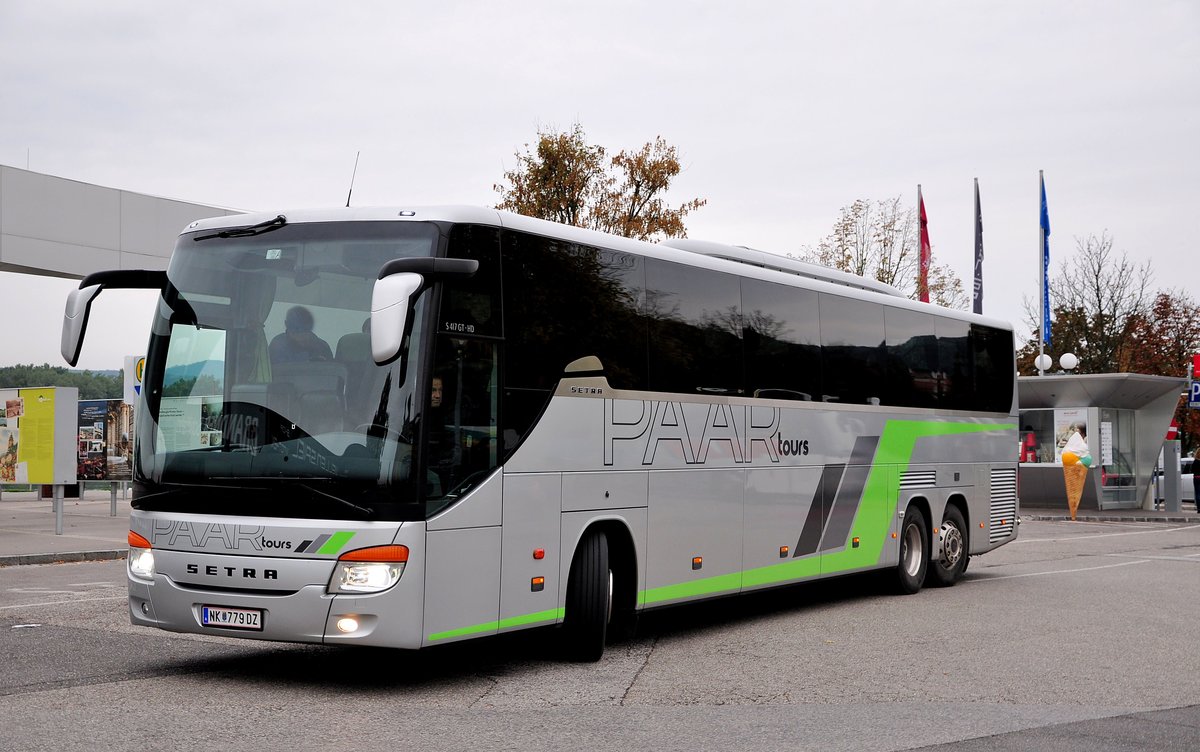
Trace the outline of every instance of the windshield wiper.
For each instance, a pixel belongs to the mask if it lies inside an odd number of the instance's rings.
[[[358,505],[348,500],[336,495],[328,493],[306,483],[297,482],[294,485],[298,486],[318,495],[325,497],[349,508],[356,510],[368,518],[375,516],[375,510]]]
[[[285,215],[281,214],[270,220],[253,225],[223,230],[219,232],[195,237],[194,241],[201,241],[214,238],[228,238],[252,236],[282,228],[287,222]]]

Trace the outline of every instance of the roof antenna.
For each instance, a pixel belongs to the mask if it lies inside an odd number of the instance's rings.
[[[357,165],[361,151],[357,152],[351,179],[349,192],[347,198],[346,207],[349,208],[355,178],[357,169]]]

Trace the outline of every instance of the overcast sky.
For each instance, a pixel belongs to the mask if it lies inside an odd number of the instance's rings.
[[[827,234],[840,208],[859,198],[901,197],[912,206],[921,183],[935,255],[971,286],[974,177],[980,179],[985,231],[985,313],[1024,325],[1021,299],[1037,297],[1038,169],[1046,171],[1054,266],[1070,261],[1076,238],[1109,231],[1118,249],[1154,266],[1156,287],[1180,288],[1200,299],[1200,262],[1193,233],[1200,192],[1200,2],[1171,2],[674,2],[296,2],[75,2],[3,0],[0,7],[0,163],[91,183],[219,206],[267,210],[344,204],[356,152],[362,151],[354,191],[355,205],[495,204],[494,184],[540,127],[568,128],[578,119],[591,140],[616,151],[662,136],[678,148],[685,166],[669,197],[677,204],[699,195],[709,204],[688,218],[689,236],[793,254]],[[57,347],[66,282],[0,274],[6,312],[21,311],[22,335],[5,326],[0,363],[62,363]],[[150,305],[111,293],[96,302],[94,332],[111,327],[125,335],[86,343],[81,368],[120,368],[121,356],[144,350]]]

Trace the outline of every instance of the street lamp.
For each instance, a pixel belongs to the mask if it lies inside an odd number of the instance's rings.
[[[1069,352],[1063,354],[1060,358],[1059,362],[1062,369],[1069,372],[1076,368],[1079,363],[1078,357],[1074,354]]]

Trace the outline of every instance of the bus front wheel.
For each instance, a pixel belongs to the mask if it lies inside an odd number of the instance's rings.
[[[928,531],[923,513],[915,506],[910,506],[905,513],[901,527],[899,561],[896,569],[895,588],[900,594],[914,594],[920,590],[926,576],[928,564]]]
[[[596,662],[603,654],[609,621],[612,613],[613,577],[609,562],[609,547],[605,532],[595,530],[586,534],[575,553],[568,581],[564,622],[564,647],[568,658],[581,662]]]

